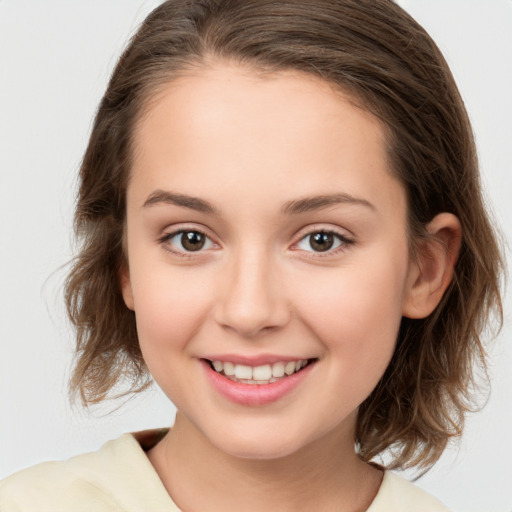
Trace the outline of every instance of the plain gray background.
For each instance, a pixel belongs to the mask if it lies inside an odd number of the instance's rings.
[[[129,401],[125,406],[107,415],[118,404],[104,404],[90,414],[70,408],[66,393],[74,339],[66,320],[61,290],[65,270],[59,269],[72,255],[71,225],[76,173],[85,146],[94,113],[121,48],[148,12],[160,2],[153,0],[0,0],[0,415],[0,477],[44,460],[59,459],[98,448],[104,442],[125,432],[171,424],[174,408],[157,388]],[[431,33],[450,63],[471,116],[478,143],[484,183],[497,218],[507,239],[512,235],[511,173],[512,163],[512,4],[511,0],[401,0],[401,4]],[[433,470],[417,482],[458,512],[512,512],[512,349],[510,341],[510,293],[505,302],[505,328],[490,348],[493,389],[486,409],[469,418],[464,438],[458,447],[452,447]]]

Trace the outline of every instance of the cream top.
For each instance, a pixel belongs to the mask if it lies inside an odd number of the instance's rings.
[[[166,428],[124,435],[106,443],[97,451],[73,457],[66,461],[42,463],[16,473],[0,482],[0,511],[7,512],[179,512],[145,453],[152,446],[166,434]],[[379,491],[367,512],[450,512],[441,503],[424,491],[390,471],[386,471]]]

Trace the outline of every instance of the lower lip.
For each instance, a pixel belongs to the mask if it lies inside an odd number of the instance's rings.
[[[312,362],[298,372],[272,383],[266,384],[246,384],[233,381],[212,369],[209,363],[204,360],[200,360],[212,385],[221,395],[233,402],[244,405],[255,406],[263,405],[275,402],[292,392],[309,374],[317,362]]]

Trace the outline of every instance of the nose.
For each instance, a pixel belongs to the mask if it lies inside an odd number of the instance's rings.
[[[215,313],[216,321],[225,328],[233,330],[245,338],[254,338],[263,332],[281,327],[287,324],[290,318],[290,308],[282,284],[282,278],[279,274],[276,263],[271,261],[271,257],[262,250],[241,253],[228,264],[230,266],[217,276],[221,282],[219,288],[221,292],[216,305]]]

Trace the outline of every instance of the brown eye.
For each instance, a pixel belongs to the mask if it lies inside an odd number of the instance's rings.
[[[178,230],[163,236],[159,241],[163,245],[165,249],[172,253],[179,255],[184,255],[188,253],[199,252],[204,252],[204,250],[213,248],[215,245],[209,237],[200,231],[194,230]]]
[[[297,245],[302,251],[317,253],[336,253],[338,249],[342,250],[347,246],[355,243],[351,239],[339,233],[332,231],[313,231],[303,237]]]
[[[319,252],[323,252],[331,249],[334,244],[334,235],[331,233],[324,232],[320,232],[309,235],[309,242],[312,249]]]
[[[183,248],[187,251],[197,251],[202,249],[205,244],[206,237],[201,233],[196,231],[188,231],[182,233],[180,242]]]

